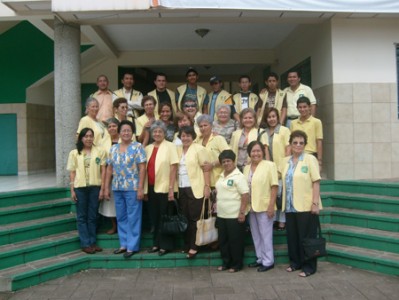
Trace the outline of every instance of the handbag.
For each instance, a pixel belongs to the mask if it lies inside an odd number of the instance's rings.
[[[200,219],[197,222],[197,226],[196,239],[195,243],[197,246],[201,246],[209,244],[218,240],[218,231],[215,225],[216,217],[212,216],[211,211],[211,202],[209,198],[204,198]],[[208,205],[208,212],[207,219],[205,219],[205,212],[206,202]]]
[[[314,216],[314,220],[315,219],[317,223],[318,237],[314,238],[307,238],[303,239],[303,245],[305,257],[305,260],[308,260],[325,256],[327,255],[326,246],[326,239],[322,237],[322,235],[319,217],[318,216]]]
[[[169,212],[161,216],[161,227],[160,229],[161,233],[168,234],[178,234],[182,233],[186,231],[188,225],[188,221],[185,215],[182,214],[178,206],[178,204],[176,200],[167,203],[173,203],[174,205],[174,212],[170,213]]]

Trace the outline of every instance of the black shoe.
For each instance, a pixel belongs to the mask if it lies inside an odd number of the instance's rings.
[[[113,251],[114,254],[121,254],[126,252],[127,250],[128,249],[120,248]]]
[[[154,253],[159,251],[159,248],[155,247],[152,248],[146,251],[149,253]]]
[[[250,268],[253,268],[262,266],[262,264],[255,261],[255,262],[248,264],[249,269]]]
[[[160,256],[166,255],[169,251],[162,249],[160,249],[158,253],[159,257]]]
[[[125,257],[123,258],[129,258],[135,254],[139,252],[135,251],[128,251],[126,252],[125,252],[123,256]]]
[[[274,264],[273,264],[269,266],[263,266],[263,265],[258,268],[257,271],[260,272],[264,272],[274,268]]]

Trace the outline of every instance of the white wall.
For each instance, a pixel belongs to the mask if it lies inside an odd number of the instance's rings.
[[[382,19],[369,19],[365,20],[347,19],[332,19],[332,42],[333,48],[332,52],[333,62],[333,81],[336,83],[351,83],[355,82],[360,83],[381,83],[396,82],[396,60],[395,47],[394,43],[399,43],[399,19],[393,19],[386,20]]]

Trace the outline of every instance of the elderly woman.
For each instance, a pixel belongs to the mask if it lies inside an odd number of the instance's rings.
[[[265,129],[259,134],[264,135],[268,138],[269,146],[269,152],[270,160],[274,162],[278,166],[285,157],[290,155],[290,146],[289,144],[290,130],[280,124],[280,119],[278,110],[275,108],[270,108],[265,110],[261,121],[260,127]],[[278,222],[277,230],[285,230],[285,216],[280,207],[276,213],[275,221]],[[280,179],[279,181],[279,185],[278,196],[281,200],[282,192],[282,184]]]
[[[128,100],[125,98],[118,98],[113,101],[114,115],[117,120],[120,121],[126,120],[133,121],[132,117],[128,116]]]
[[[179,157],[178,179],[179,193],[179,203],[183,213],[184,213],[188,220],[188,227],[185,233],[185,250],[188,252],[186,257],[190,259],[195,258],[198,250],[195,243],[197,230],[196,223],[199,220],[203,204],[204,197],[208,198],[210,195],[210,173],[207,171],[203,171],[201,167],[206,161],[210,161],[210,158],[206,149],[202,146],[193,142],[196,138],[196,134],[193,127],[183,126],[179,131],[179,137],[182,142],[182,147],[178,147]]]
[[[247,152],[247,148],[249,143],[258,139],[258,132],[256,120],[256,114],[254,110],[250,108],[246,108],[241,111],[240,116],[240,120],[241,128],[233,132],[232,138],[230,144],[231,149],[234,151],[237,157],[236,161],[238,169],[243,172],[244,167],[248,164],[249,158]],[[268,145],[268,140],[266,136],[260,134],[259,141],[264,145],[266,152],[266,159],[270,160],[269,159]]]
[[[107,148],[108,143],[110,138],[105,126],[101,121],[97,119],[97,115],[99,110],[99,104],[98,100],[90,96],[86,101],[85,108],[86,106],[86,116],[82,117],[79,123],[77,131],[77,136],[83,128],[91,128],[94,133],[94,139],[93,144],[98,147],[102,147]]]
[[[205,147],[209,152],[211,156],[211,160],[204,163],[202,167],[204,171],[211,172],[211,187],[215,187],[215,184],[218,179],[220,174],[222,171],[218,158],[220,153],[224,150],[230,149],[230,148],[225,139],[221,136],[213,135],[212,130],[212,120],[211,116],[207,115],[200,115],[196,120],[197,125],[198,123],[200,130],[201,136],[195,141]]]
[[[250,164],[245,167],[244,171],[244,175],[247,179],[250,187],[250,201],[251,205],[250,216],[250,226],[256,254],[257,260],[247,266],[251,267],[257,267],[257,272],[264,272],[274,268],[273,237],[273,224],[275,212],[275,204],[278,188],[278,175],[275,163],[265,160],[266,154],[264,146],[260,141],[252,141],[248,146],[248,154],[250,158]]]
[[[218,238],[221,256],[223,264],[216,269],[219,271],[229,270],[230,274],[236,272],[242,269],[243,265],[243,260],[245,241],[245,218],[248,211],[249,189],[247,181],[244,175],[236,168],[235,163],[236,156],[232,150],[223,150],[218,157],[223,170],[216,184],[217,198],[217,210]]]
[[[132,136],[135,129],[132,122],[124,120],[118,125],[118,132],[121,138],[121,143],[112,146],[107,161],[107,169],[105,191],[106,198],[110,198],[109,188],[112,176],[112,188],[114,195],[119,238],[120,242],[120,248],[114,251],[114,254],[124,253],[124,257],[127,259],[139,251],[141,232],[142,206],[142,201],[144,197],[145,166],[146,160],[145,152],[141,144],[132,141]]]
[[[227,143],[230,143],[231,138],[232,134],[235,130],[237,130],[239,125],[237,121],[231,119],[231,106],[226,104],[223,104],[218,106],[216,112],[216,120],[213,121],[213,133],[220,136],[224,137]]]
[[[176,127],[174,123],[173,112],[173,108],[171,104],[167,102],[164,102],[159,104],[159,110],[158,112],[160,120],[164,123],[166,128],[165,139],[170,142],[173,142],[176,131]]]
[[[153,253],[157,251],[160,257],[173,249],[174,237],[160,232],[161,216],[168,213],[168,202],[174,200],[174,190],[177,172],[177,166],[179,161],[176,146],[172,143],[166,140],[165,137],[167,130],[165,124],[161,121],[155,121],[151,126],[150,130],[152,138],[154,142],[145,148],[147,159],[147,183],[145,186],[145,194],[147,194],[151,209],[153,225],[154,225],[153,247],[148,252]]]
[[[70,184],[71,198],[76,204],[77,224],[81,247],[84,253],[91,254],[102,251],[96,244],[97,214],[99,205],[99,201],[103,199],[106,153],[102,148],[97,147],[93,144],[94,138],[94,131],[90,128],[84,128],[79,132],[76,149],[70,152],[67,164],[67,169],[70,173]]]
[[[135,123],[136,129],[136,134],[137,140],[145,146],[150,143],[151,143],[150,139],[149,130],[152,124],[156,119],[154,111],[155,109],[156,101],[154,97],[150,96],[144,96],[141,101],[141,105],[144,109],[144,114],[136,119]]]
[[[175,126],[178,130],[183,127],[186,126],[194,126],[194,122],[192,118],[186,113],[179,111],[177,111],[175,117],[174,122]],[[179,137],[178,136],[178,132],[176,132],[174,138],[173,143],[177,146],[182,146],[182,143]],[[196,134],[199,134],[199,130],[198,133],[196,130]]]
[[[282,176],[283,188],[283,194],[282,209],[286,214],[286,226],[288,250],[290,265],[285,271],[291,272],[302,269],[298,276],[303,277],[307,277],[315,273],[317,269],[317,258],[305,260],[304,255],[303,238],[315,238],[317,234],[317,229],[319,210],[322,209],[320,195],[320,177],[318,161],[313,155],[305,153],[304,149],[307,143],[307,136],[305,132],[297,130],[292,132],[289,140],[291,147],[292,155],[284,159],[280,166]]]
[[[112,223],[112,228],[106,232],[108,234],[112,234],[116,233],[117,229],[116,220],[116,215],[114,197],[111,191],[110,199],[104,199],[100,204],[99,209],[99,213],[105,217],[109,217]],[[119,121],[115,118],[111,118],[107,120],[108,127],[108,131],[110,138],[111,143],[107,144],[106,152],[109,153],[111,146],[117,144],[119,140],[119,136],[118,131]]]

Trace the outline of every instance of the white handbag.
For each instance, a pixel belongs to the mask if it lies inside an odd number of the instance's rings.
[[[218,240],[218,231],[215,225],[216,217],[212,216],[211,211],[211,202],[209,198],[205,198],[203,202],[202,212],[200,218],[197,222],[197,226],[196,239],[195,243],[197,246],[201,246],[209,244]],[[208,204],[208,217],[209,218],[205,219],[205,211],[206,201]]]

